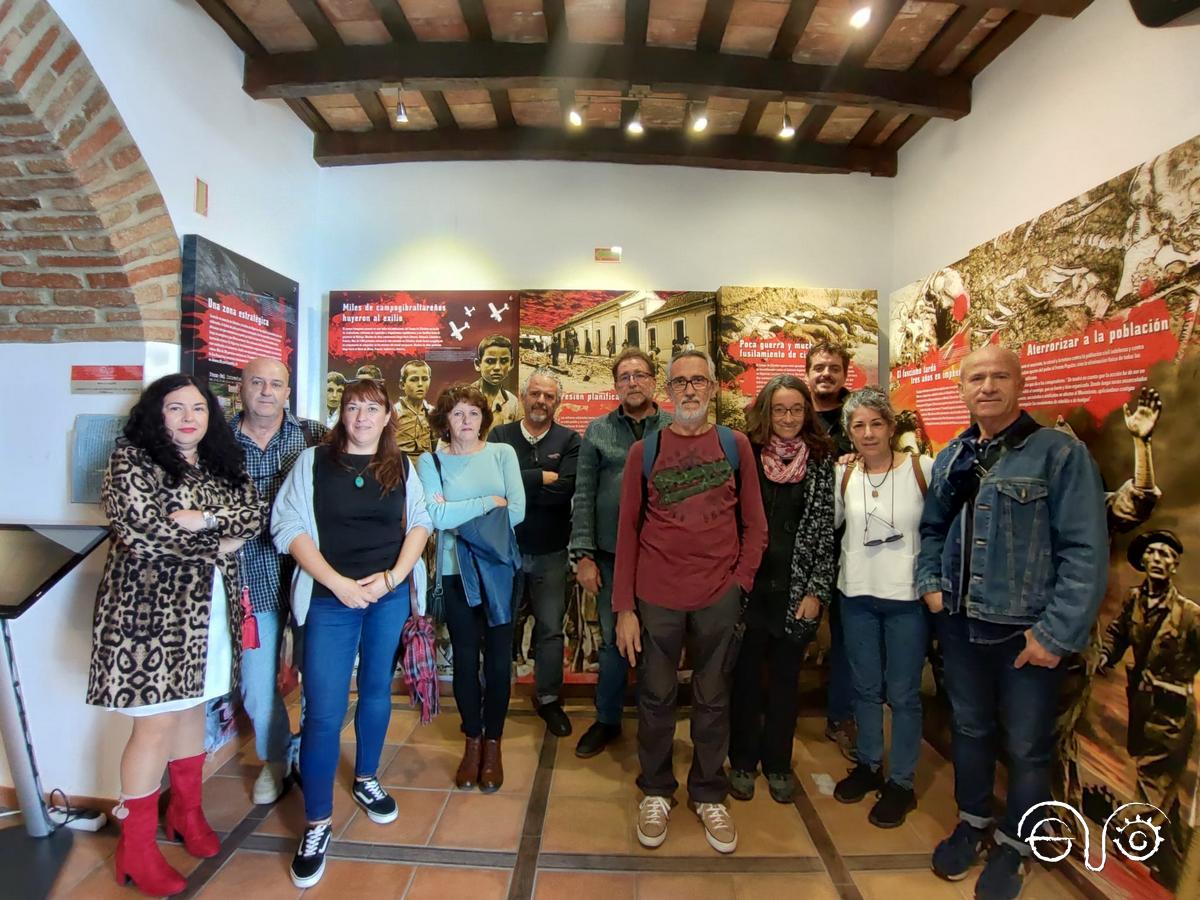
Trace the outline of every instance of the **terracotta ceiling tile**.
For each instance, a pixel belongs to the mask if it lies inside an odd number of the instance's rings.
[[[766,26],[777,29],[782,24],[790,5],[789,0],[735,0],[728,22],[729,26],[740,25]]]
[[[527,43],[545,43],[546,37],[542,0],[485,0],[485,7],[494,41]]]
[[[776,137],[783,123],[784,109],[784,102],[769,102],[760,121],[757,134],[761,136]],[[808,114],[811,108],[809,104],[799,101],[789,101],[786,108],[794,127],[798,128]]]
[[[518,126],[527,127],[559,128],[563,126],[562,110],[557,98],[553,100],[518,100],[516,96],[517,90],[510,90],[513,118]]]
[[[839,62],[857,32],[849,26],[848,21],[855,4],[852,0],[819,0],[805,31],[798,42],[793,58],[794,62],[822,65],[834,65]]]
[[[624,0],[565,0],[564,4],[566,23],[571,41],[582,43],[622,44],[624,39]]]
[[[879,146],[883,144],[907,117],[905,114],[896,114],[891,119],[884,127],[877,136],[874,142],[874,146]]]
[[[888,29],[880,43],[867,62],[867,67],[902,71],[910,67],[948,19],[959,8],[956,4],[910,0],[902,8]]]
[[[855,136],[872,113],[871,109],[852,107],[837,107],[817,137],[817,142],[826,143],[843,144],[847,143]]]
[[[541,87],[537,88],[509,88],[509,95],[512,103],[528,103],[548,101],[558,102],[559,92],[557,88],[551,87]]]
[[[736,134],[740,128],[749,100],[735,98],[711,97],[707,103],[707,115],[710,122],[706,133],[713,134]]]
[[[761,57],[767,57],[774,45],[778,32],[778,28],[766,26],[738,25],[729,24],[725,31],[720,51],[728,54]]]
[[[369,0],[317,0],[318,4],[336,29],[344,42],[349,45],[365,45],[387,43],[391,41],[390,35]]]
[[[402,124],[395,122],[396,102],[396,91],[392,89],[380,91],[380,97],[387,111],[393,130],[398,131],[415,131],[432,130],[437,127],[436,119],[425,103],[423,95],[420,91],[403,91],[401,95],[404,101],[409,122]]]
[[[469,41],[469,33],[459,5],[456,0],[398,0],[418,40],[429,41]]]
[[[497,122],[494,109],[484,91],[485,98],[483,102],[454,102],[449,98],[451,93],[463,94],[471,92],[446,92],[446,99],[452,114],[459,127],[466,130],[493,129],[497,127]]]
[[[272,53],[315,49],[317,45],[311,34],[291,8],[287,0],[228,0],[228,5],[267,50]]]
[[[620,126],[622,102],[614,97],[610,99],[602,96],[594,96],[587,99],[586,104],[582,107],[587,127],[602,127],[615,128]]]
[[[352,94],[317,95],[308,99],[335,131],[371,131],[373,126],[369,118]]]
[[[643,122],[646,128],[667,129],[678,129],[683,126],[686,118],[686,101],[682,99],[655,97],[648,97],[641,102],[641,113]]]
[[[443,90],[443,97],[450,106],[465,105],[486,104],[490,106],[491,101],[489,89],[464,89],[462,90]]]
[[[648,23],[647,44],[655,46],[694,48],[706,5],[706,0],[651,0]]]
[[[1003,19],[1007,17],[1009,11],[1000,9],[991,9],[984,16],[978,24],[972,29],[958,46],[950,53],[937,70],[938,74],[948,74],[956,68],[976,46],[980,44]]]

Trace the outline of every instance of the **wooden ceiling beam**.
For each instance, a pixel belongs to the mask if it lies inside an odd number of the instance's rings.
[[[593,129],[583,134],[569,135],[559,128],[514,128],[503,130],[383,132],[334,132],[316,136],[314,157],[322,167],[432,160],[572,160],[793,172],[865,172],[880,176],[894,176],[896,168],[895,154],[883,149],[866,149],[822,144],[778,141],[734,135],[710,135],[699,142],[678,131],[649,131],[636,140],[615,129]]]
[[[851,145],[858,147],[870,147],[874,145],[876,139],[893,117],[894,113],[887,111],[876,110],[867,120],[852,139]]]
[[[494,111],[498,129],[512,128],[516,126],[515,120],[512,112],[511,103],[507,90],[501,89],[489,91],[490,98]]]
[[[252,56],[266,53],[265,47],[261,44],[245,24],[228,6],[223,0],[197,0],[198,4],[225,32],[236,45],[248,56]]]
[[[410,45],[359,46],[246,58],[243,88],[254,99],[278,99],[375,90],[402,83],[409,89],[446,89],[544,87],[566,79],[581,88],[625,90],[630,84],[649,85],[655,91],[682,93],[697,100],[716,95],[752,99],[787,99],[819,104],[888,108],[940,118],[960,118],[971,111],[970,87],[965,79],[851,66],[814,66],[783,61],[655,47],[562,44],[552,49],[547,44],[418,42]]]
[[[799,41],[810,20],[818,0],[791,0],[790,6],[777,34],[775,42],[769,55],[771,59],[791,61]]]
[[[707,0],[704,13],[700,25],[696,46],[697,51],[716,53],[720,51],[724,35],[733,6],[734,0]]]
[[[810,142],[815,141],[836,107],[830,106],[815,106],[810,110],[801,124],[797,127],[795,139],[800,142]]]
[[[913,63],[912,69],[933,74],[943,62],[967,36],[983,17],[987,10],[983,8],[959,7],[946,21],[938,32]]]
[[[340,35],[335,27],[315,0],[288,0],[289,5],[300,19],[316,41],[319,47],[339,47],[344,45]]]
[[[984,11],[994,8],[1026,13],[1036,16],[1049,16],[1069,18],[1075,18],[1091,4],[1092,0],[954,0],[958,5]]]
[[[647,37],[649,16],[650,0],[626,0],[625,7],[625,18],[624,41],[627,46],[634,47],[640,47],[645,46]]]
[[[459,0],[459,5],[468,30],[469,37],[472,42],[491,42],[493,38],[490,22],[487,15],[483,0]]]
[[[767,106],[767,100],[750,100],[739,127],[738,134],[747,137],[756,135]]]
[[[373,7],[388,31],[393,40],[398,43],[408,43],[416,40],[416,36],[406,15],[396,0],[370,0]]]
[[[304,98],[289,98],[284,101],[298,118],[315,133],[326,133],[331,132],[332,128],[311,102]]]
[[[543,0],[543,16],[548,42],[563,41],[568,40],[564,0]]]
[[[1005,50],[1037,20],[1037,16],[1029,13],[1021,12],[1013,12],[1004,18],[979,45],[975,47],[954,71],[954,75],[972,79]]]
[[[391,131],[391,126],[387,111],[376,91],[365,91],[355,93],[356,100],[367,115],[376,130],[385,131]]]
[[[458,131],[458,124],[441,91],[428,89],[421,91],[425,103],[433,115],[439,129],[450,131]]]

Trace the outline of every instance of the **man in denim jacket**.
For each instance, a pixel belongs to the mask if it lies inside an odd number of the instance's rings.
[[[1084,649],[1105,592],[1108,556],[1104,494],[1097,469],[1083,443],[1054,429],[1043,428],[1018,406],[1024,381],[1016,354],[991,344],[967,356],[962,363],[960,391],[975,424],[945,447],[936,459],[922,521],[916,584],[935,617],[945,661],[945,678],[953,713],[953,759],[960,824],[934,851],[932,865],[938,876],[961,880],[980,856],[991,824],[995,767],[1001,733],[1008,758],[1008,789],[1005,814],[994,834],[995,846],[978,881],[975,896],[981,900],[1017,897],[1032,849],[1017,827],[1026,810],[1050,798],[1050,774],[1056,706],[1064,657]]]

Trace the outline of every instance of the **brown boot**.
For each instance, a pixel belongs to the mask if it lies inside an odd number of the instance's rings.
[[[503,780],[503,772],[500,739],[487,739],[483,741],[482,760],[479,779],[480,790],[485,793],[495,792],[501,787]]]
[[[466,737],[464,753],[455,776],[455,786],[459,789],[473,789],[479,781],[482,739],[481,737]]]

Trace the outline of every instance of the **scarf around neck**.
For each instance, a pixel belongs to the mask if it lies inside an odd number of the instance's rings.
[[[764,473],[769,480],[776,483],[798,483],[805,477],[809,453],[808,445],[802,439],[784,440],[773,433],[763,447],[761,456]]]

